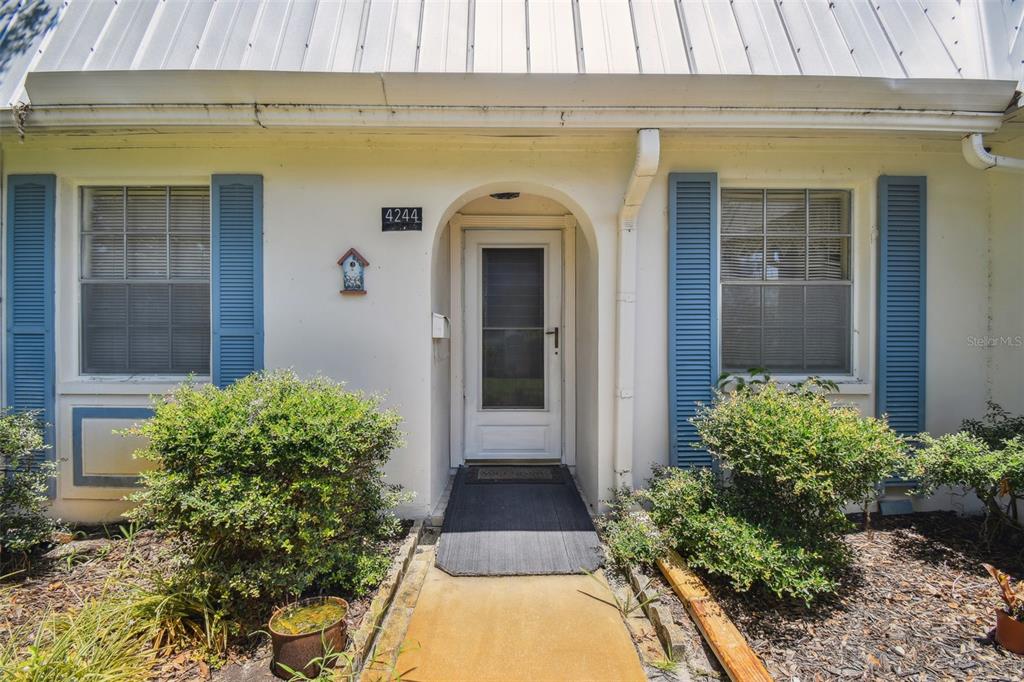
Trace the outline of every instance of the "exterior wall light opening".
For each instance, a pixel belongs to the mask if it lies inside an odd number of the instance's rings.
[[[490,194],[490,197],[497,200],[511,200],[516,199],[520,197],[520,192],[501,192],[497,193]]]

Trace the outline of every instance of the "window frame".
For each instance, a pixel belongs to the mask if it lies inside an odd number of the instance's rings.
[[[73,182],[72,220],[68,221],[73,234],[74,249],[70,257],[72,267],[69,271],[72,294],[69,298],[70,314],[74,316],[74,321],[71,325],[74,335],[69,345],[73,360],[73,376],[79,381],[91,384],[116,383],[138,384],[140,390],[145,391],[148,386],[176,385],[186,377],[191,376],[200,384],[212,381],[213,346],[213,326],[212,293],[214,276],[212,254],[212,236],[213,218],[211,209],[209,229],[211,241],[211,256],[208,281],[209,313],[209,371],[205,373],[171,372],[155,372],[91,373],[84,370],[84,346],[86,325],[83,312],[84,297],[82,285],[88,283],[83,277],[83,258],[85,246],[85,194],[88,189],[96,187],[145,188],[206,187],[212,204],[212,188],[209,176],[192,178],[180,177],[172,179],[162,178],[89,178]],[[165,280],[151,280],[152,283],[171,283],[169,264],[167,276]],[[65,387],[65,392],[74,393],[80,392],[70,384]],[[95,389],[83,389],[87,394]],[[165,231],[169,240],[170,233]]]
[[[874,276],[876,269],[875,258],[871,248],[877,228],[869,220],[874,211],[877,198],[870,190],[870,181],[861,182],[857,179],[806,178],[798,176],[776,178],[748,177],[720,177],[717,200],[719,204],[715,251],[717,349],[714,349],[719,367],[723,367],[723,292],[722,263],[722,221],[724,193],[731,190],[810,191],[819,190],[841,190],[849,193],[849,284],[837,284],[828,286],[848,286],[850,290],[850,324],[848,336],[849,372],[781,372],[770,376],[781,383],[791,384],[806,380],[810,375],[837,382],[840,394],[867,395],[871,393],[871,367],[875,350],[867,340],[872,338],[871,327],[876,323],[873,309],[865,316],[862,307],[865,300],[871,301],[875,293]],[[774,285],[787,280],[750,280],[751,284]],[[790,280],[805,286],[820,280]],[[736,377],[750,378],[749,372],[730,373]],[[867,238],[867,245],[861,242]]]

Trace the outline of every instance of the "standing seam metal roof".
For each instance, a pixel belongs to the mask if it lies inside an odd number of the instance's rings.
[[[1023,0],[591,0],[2,0],[0,7],[0,106],[25,100],[24,79],[29,71],[172,70],[384,72],[766,74],[1020,80],[1024,75]]]

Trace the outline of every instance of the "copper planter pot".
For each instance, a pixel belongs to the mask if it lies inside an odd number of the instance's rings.
[[[1024,623],[1013,618],[1002,609],[997,610],[997,616],[995,636],[996,640],[1004,649],[1017,654],[1024,654]]]
[[[334,668],[340,660],[336,655],[326,661],[316,659],[322,659],[329,654],[339,654],[344,651],[347,637],[347,627],[344,616],[335,622],[327,624],[322,630],[301,634],[290,634],[277,631],[274,627],[276,618],[286,609],[297,605],[293,604],[276,610],[270,618],[268,628],[271,635],[273,654],[271,672],[280,679],[291,679],[292,675],[281,664],[310,678],[315,678],[319,675],[321,668]],[[348,604],[345,600],[335,597],[316,597],[297,602],[298,607],[329,602],[342,606],[347,614]]]

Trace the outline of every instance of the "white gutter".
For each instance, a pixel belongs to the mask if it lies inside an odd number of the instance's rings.
[[[935,111],[707,107],[447,106],[371,106],[276,104],[221,104],[215,105],[163,104],[155,105],[90,105],[30,106],[24,128],[30,132],[77,129],[164,128],[203,126],[218,128],[384,128],[457,129],[476,128],[499,129],[619,129],[658,128],[664,130],[822,130],[928,132],[962,135],[974,132],[996,132],[1004,122],[1002,113]],[[0,128],[14,128],[13,118],[0,110]]]
[[[968,164],[975,168],[982,170],[996,169],[1019,173],[1024,173],[1024,159],[997,155],[991,153],[985,149],[982,133],[973,133],[962,138],[962,153]]]
[[[637,216],[658,168],[660,157],[660,131],[656,129],[642,129],[638,131],[635,163],[625,193],[618,220],[618,254],[616,308],[616,354],[614,437],[614,453],[613,458],[616,487],[633,485],[634,387],[636,356],[636,285],[638,264],[637,241]]]

